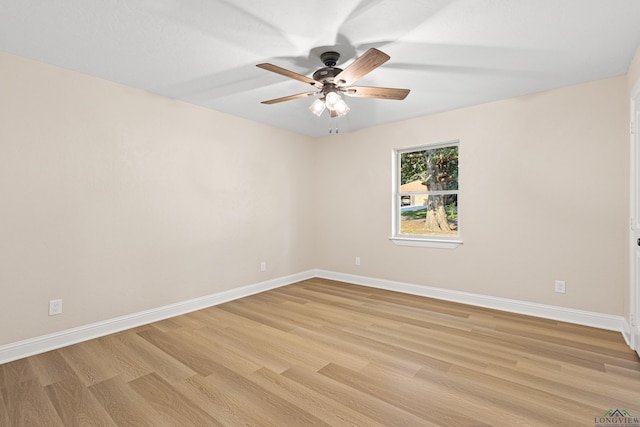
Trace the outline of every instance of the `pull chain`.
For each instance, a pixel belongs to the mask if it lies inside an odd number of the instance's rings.
[[[332,134],[334,129],[336,129],[335,130],[335,134],[338,134],[339,132],[339,130],[338,125],[336,120],[335,127],[335,128],[332,127],[333,122],[332,124],[334,118],[330,117],[329,118],[330,121],[329,134]]]

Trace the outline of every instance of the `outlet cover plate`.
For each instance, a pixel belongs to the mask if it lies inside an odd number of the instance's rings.
[[[62,299],[57,299],[55,300],[50,300],[49,303],[49,314],[50,316],[62,314]]]

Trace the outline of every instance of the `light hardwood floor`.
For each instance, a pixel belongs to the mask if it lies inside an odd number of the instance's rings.
[[[640,418],[640,361],[618,333],[319,279],[313,279],[171,319],[9,363],[0,366],[0,426],[129,426],[318,426],[486,426],[591,426],[610,409],[621,409]]]

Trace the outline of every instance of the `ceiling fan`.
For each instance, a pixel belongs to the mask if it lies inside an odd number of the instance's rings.
[[[378,49],[370,48],[344,70],[336,67],[340,54],[334,51],[325,52],[320,55],[320,59],[325,66],[314,72],[312,78],[296,73],[275,65],[267,63],[257,64],[257,67],[315,86],[316,91],[307,92],[269,100],[261,102],[265,104],[273,104],[306,97],[320,95],[321,97],[310,106],[310,110],[319,117],[325,109],[329,109],[330,118],[344,116],[350,110],[340,94],[356,97],[401,100],[405,99],[410,90],[405,89],[359,86],[349,86],[390,59],[388,55]]]

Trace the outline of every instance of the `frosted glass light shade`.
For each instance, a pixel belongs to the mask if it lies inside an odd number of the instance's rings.
[[[335,103],[334,109],[338,116],[343,116],[347,114],[350,110],[350,109],[344,100],[340,99],[339,100],[336,104]]]
[[[335,105],[341,100],[340,96],[336,93],[334,92],[330,92],[326,94],[325,100],[326,106],[330,109],[334,109]]]
[[[322,99],[318,99],[313,102],[309,108],[311,112],[313,112],[315,115],[320,116],[324,110],[326,106]]]

